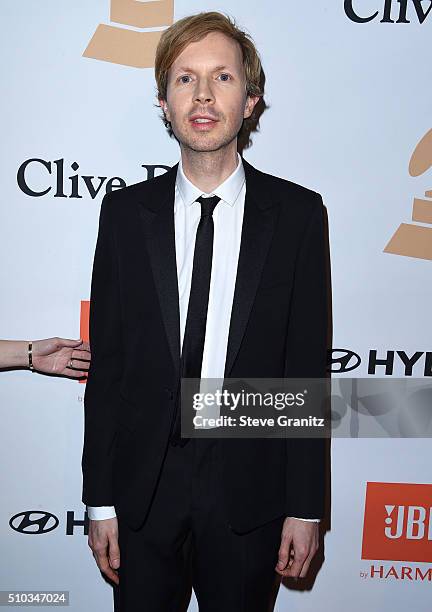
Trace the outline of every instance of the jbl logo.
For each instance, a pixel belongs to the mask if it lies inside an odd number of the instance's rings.
[[[386,537],[390,539],[398,539],[404,537],[410,540],[420,540],[424,538],[432,541],[432,507],[428,508],[421,506],[402,506],[386,505],[387,518],[384,520],[387,526],[384,530]]]
[[[362,551],[362,559],[428,562],[432,562],[432,484],[411,484],[367,482]]]

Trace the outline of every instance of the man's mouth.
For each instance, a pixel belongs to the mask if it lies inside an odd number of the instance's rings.
[[[202,131],[206,131],[213,128],[216,124],[217,120],[205,117],[197,117],[190,120],[190,121],[193,127],[197,130]]]

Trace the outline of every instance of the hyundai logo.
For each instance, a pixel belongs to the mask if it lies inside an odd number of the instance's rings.
[[[16,514],[10,519],[9,524],[11,528],[18,532],[28,534],[40,534],[49,532],[55,529],[59,524],[58,518],[54,515],[48,512],[36,510],[31,511],[26,511]]]
[[[360,356],[356,353],[352,351],[344,349],[333,349],[331,358],[330,363],[330,371],[339,373],[351,371],[359,366],[361,362]]]

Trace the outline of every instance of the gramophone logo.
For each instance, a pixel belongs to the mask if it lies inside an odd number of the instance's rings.
[[[384,252],[400,255],[428,260],[432,260],[432,190],[425,191],[425,198],[419,198],[415,197],[413,201],[412,221],[430,225],[429,226],[404,223],[401,224],[385,248]],[[409,165],[409,174],[414,177],[419,176],[432,167],[432,128],[425,135],[417,145],[412,155]]]
[[[174,0],[153,0],[145,2],[138,0],[110,0],[110,21],[115,23],[122,24],[121,27],[103,24],[99,24],[93,36],[84,52],[83,56],[113,63],[139,68],[146,68],[153,67],[156,48],[163,30],[141,31],[145,28],[156,28],[173,24]],[[140,31],[123,26],[130,26],[141,29]]]

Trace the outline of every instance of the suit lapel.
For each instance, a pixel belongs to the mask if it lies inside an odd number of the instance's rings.
[[[179,304],[175,243],[174,211],[175,183],[178,165],[176,164],[155,182],[154,188],[146,201],[141,203],[140,211],[148,253],[166,334],[177,378],[180,371],[180,327]]]
[[[274,230],[278,207],[276,206],[277,200],[266,187],[266,177],[244,159],[243,160],[246,182],[246,192],[240,249],[228,340],[224,377],[229,377],[244,334],[260,279],[267,253],[269,249]]]
[[[271,192],[270,184],[263,175],[243,158],[246,181],[246,191],[241,240],[234,296],[231,316],[224,376],[229,376],[242,341],[274,230],[278,207],[278,195]],[[140,212],[146,244],[159,301],[168,343],[175,368],[176,376],[180,374],[180,317],[175,245],[174,207],[175,185],[178,163],[155,182],[154,188],[140,206]]]

